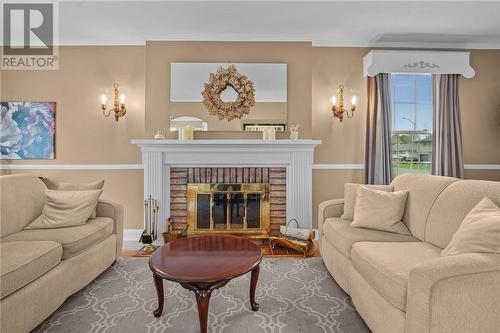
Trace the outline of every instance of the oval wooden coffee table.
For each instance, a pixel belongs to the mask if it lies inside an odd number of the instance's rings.
[[[154,281],[158,297],[158,307],[154,312],[154,317],[159,317],[162,313],[164,302],[163,279],[178,282],[183,287],[194,292],[197,302],[200,326],[200,332],[207,332],[208,309],[211,292],[225,285],[232,279],[251,271],[250,294],[250,303],[253,311],[257,311],[259,307],[255,300],[255,292],[259,274],[259,265],[262,259],[262,255],[259,247],[247,239],[233,236],[212,235],[210,236],[197,236],[178,239],[163,246],[153,252],[149,260],[149,266],[153,273]]]

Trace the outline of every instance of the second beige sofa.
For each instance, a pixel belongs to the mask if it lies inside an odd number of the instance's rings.
[[[403,235],[354,227],[350,225],[351,221],[339,218],[343,212],[343,199],[320,203],[318,216],[319,220],[321,255],[327,268],[337,282],[352,298],[354,305],[367,324],[374,332],[441,333],[500,332],[500,254],[472,253],[441,257],[440,252],[446,246],[468,212],[486,195],[500,206],[500,182],[466,180],[444,177],[406,174],[398,177],[392,182],[395,191],[402,190],[409,191],[403,222],[407,225],[413,235]]]

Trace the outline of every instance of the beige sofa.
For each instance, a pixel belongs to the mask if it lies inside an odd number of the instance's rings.
[[[123,207],[106,201],[99,201],[97,208],[97,218],[88,220],[85,225],[58,229],[40,229],[22,230],[40,215],[45,201],[46,185],[36,177],[29,175],[0,176],[0,251],[1,267],[0,288],[1,292],[0,309],[1,332],[28,332],[39,324],[59,307],[68,297],[88,284],[112,264],[121,253],[123,230]]]
[[[419,333],[473,332],[492,333],[500,332],[500,254],[471,253],[445,257],[440,257],[440,251],[446,246],[468,212],[486,195],[500,205],[500,182],[466,180],[444,177],[405,174],[398,177],[392,182],[395,190],[408,190],[409,194],[403,221],[411,231],[412,236],[358,228],[350,226],[350,221],[339,218],[343,211],[343,200],[332,200],[321,203],[319,207],[319,220],[321,255],[327,268],[337,282],[352,298],[354,305],[369,327],[375,332],[391,333],[396,332]]]

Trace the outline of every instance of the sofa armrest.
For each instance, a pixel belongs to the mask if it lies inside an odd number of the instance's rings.
[[[117,243],[116,246],[116,257],[121,256],[122,247],[123,243],[123,227],[124,209],[122,205],[109,200],[105,200],[99,199],[97,206],[97,217],[108,217],[114,219],[114,228],[113,232],[116,236]]]
[[[343,213],[344,199],[334,199],[332,200],[328,200],[320,203],[318,209],[318,220],[319,236],[321,240],[323,232],[323,224],[325,219],[333,217],[340,217]]]
[[[455,332],[500,332],[500,254],[467,253],[451,256],[442,257],[416,265],[409,273],[406,313],[406,333]]]

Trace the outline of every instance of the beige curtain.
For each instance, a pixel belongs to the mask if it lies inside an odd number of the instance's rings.
[[[460,178],[464,178],[462,138],[459,98],[459,74],[435,74],[433,78],[433,136],[432,159],[432,174],[436,175]]]
[[[368,184],[389,184],[392,179],[391,146],[391,123],[392,107],[390,89],[390,74],[386,73],[381,73],[373,77],[368,77],[367,85],[368,91],[368,102],[366,126],[365,163],[365,182]]]

